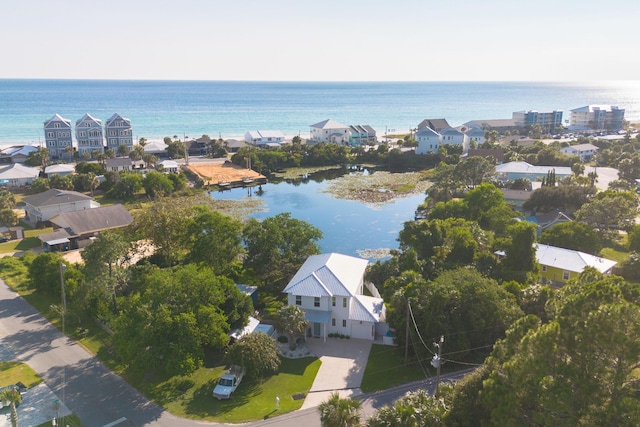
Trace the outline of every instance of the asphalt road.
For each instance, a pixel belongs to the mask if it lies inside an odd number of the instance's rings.
[[[82,347],[66,337],[0,279],[0,334],[16,355],[19,361],[27,363],[45,382],[73,413],[79,417],[85,427],[119,426],[192,427],[207,425],[226,426],[221,424],[177,418],[150,401],[111,371]],[[364,417],[372,415],[378,408],[390,404],[407,391],[422,388],[434,389],[434,380],[430,379],[397,387],[381,392],[361,396]],[[317,408],[311,408],[248,424],[254,426],[321,427]],[[465,375],[466,371],[450,375],[442,375],[442,381],[457,379]]]

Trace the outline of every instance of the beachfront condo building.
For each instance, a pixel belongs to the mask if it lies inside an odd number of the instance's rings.
[[[124,145],[128,147],[130,152],[133,148],[133,142],[132,127],[130,119],[121,117],[120,115],[116,113],[105,122],[105,136],[107,140],[107,149],[110,149],[117,153],[120,146]]]
[[[560,110],[556,110],[549,112],[541,112],[533,110],[527,111],[512,112],[512,117],[516,124],[526,129],[537,125],[542,127],[546,132],[554,132],[562,128],[562,120],[563,112]]]
[[[624,117],[625,110],[616,106],[604,105],[589,105],[582,107],[570,110],[569,130],[596,130],[617,131],[623,129]]]
[[[94,152],[104,152],[104,140],[102,126],[102,121],[93,117],[87,113],[80,119],[76,121],[75,129],[75,133],[79,157],[82,159],[88,159],[92,157]]]
[[[74,156],[73,151],[72,133],[71,126],[71,121],[62,117],[58,114],[55,114],[52,118],[44,122],[44,131],[46,148],[48,149],[50,159],[55,160],[72,160]]]

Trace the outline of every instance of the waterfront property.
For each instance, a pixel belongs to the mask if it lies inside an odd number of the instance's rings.
[[[415,137],[418,144],[416,150],[416,154],[437,153],[439,148],[440,142],[440,135],[434,130],[428,127],[425,127],[417,132]]]
[[[498,119],[478,120],[474,120],[464,123],[464,126],[468,128],[478,128],[484,131],[490,130],[494,130],[501,134],[503,134],[508,131],[511,132],[516,131],[520,131],[520,127],[513,118],[511,119]]]
[[[283,291],[287,296],[289,305],[296,305],[303,310],[310,326],[307,335],[326,339],[329,333],[339,334],[361,339],[374,340],[377,332],[381,333],[385,316],[384,302],[374,285],[364,281],[364,274],[369,261],[363,259],[335,253],[328,253],[309,257],[290,281]],[[365,295],[365,288],[372,296]]]
[[[444,144],[457,145],[462,146],[464,152],[468,150],[467,141],[465,134],[459,130],[453,127],[449,127],[440,131],[440,145]]]
[[[470,146],[472,142],[477,146],[485,142],[485,132],[482,128],[474,126],[471,127],[463,126],[461,128],[465,128],[464,132],[467,138],[468,144]]]
[[[349,143],[350,127],[331,119],[328,119],[310,126],[310,143],[327,142],[345,145]]]
[[[526,111],[512,112],[512,117],[515,122],[515,124],[525,129],[535,126],[541,126],[545,131],[552,132],[562,128],[562,120],[563,112],[560,110],[555,110],[551,112],[540,112],[533,110]]]
[[[93,117],[87,113],[82,118],[77,120],[75,126],[75,131],[78,153],[81,158],[87,159],[92,157],[92,153],[96,151],[101,153],[104,152],[104,140],[102,128],[102,121]]]
[[[63,118],[59,114],[55,114],[52,118],[44,122],[44,127],[45,143],[49,153],[49,158],[56,160],[69,160],[73,159],[73,146],[71,126],[70,120]]]
[[[418,124],[417,129],[419,131],[423,129],[428,127],[436,132],[439,132],[450,127],[450,126],[446,119],[443,118],[439,119],[425,119]]]
[[[105,123],[105,135],[107,139],[107,149],[113,149],[117,154],[119,146],[123,145],[128,147],[130,152],[133,148],[133,141],[131,120],[123,117],[116,113],[109,118]]]
[[[246,132],[244,138],[245,142],[256,145],[261,146],[268,144],[281,144],[285,142],[285,136],[281,131],[277,130],[258,130],[256,131],[250,131]]]
[[[25,204],[25,221],[32,225],[49,220],[52,217],[64,212],[72,212],[82,210],[98,208],[101,205],[91,197],[75,191],[71,191],[55,189],[50,189],[41,193],[22,198]]]
[[[377,144],[377,139],[376,132],[371,126],[367,125],[350,125],[349,128],[349,145],[354,146],[366,145]]]
[[[592,267],[604,274],[611,274],[613,269],[618,262],[577,251],[541,244],[536,244],[536,256],[537,262],[541,265],[540,278],[542,282],[547,281],[556,286],[562,286],[570,279],[576,277],[587,267]]]
[[[596,130],[617,131],[623,128],[625,110],[616,106],[606,105],[589,105],[582,107],[570,110],[569,130]]]
[[[27,145],[12,145],[14,146],[5,147],[0,150],[0,164],[19,163],[24,163],[29,154],[38,150],[37,146]]]

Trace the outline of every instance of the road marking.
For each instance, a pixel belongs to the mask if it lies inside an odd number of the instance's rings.
[[[117,420],[107,424],[101,427],[113,427],[127,420],[127,418],[125,417],[123,417]]]

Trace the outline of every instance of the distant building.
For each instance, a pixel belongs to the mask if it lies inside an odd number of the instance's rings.
[[[0,186],[14,188],[29,185],[36,179],[39,177],[40,169],[36,167],[27,167],[20,163],[14,163],[0,167]]]
[[[617,131],[623,129],[624,117],[625,110],[616,106],[604,105],[590,105],[578,108],[570,111],[569,130],[596,130]]]
[[[350,130],[349,126],[344,125],[332,119],[328,119],[310,126],[310,139],[309,143],[327,142],[345,145],[349,143]]]
[[[377,139],[376,132],[371,126],[367,125],[350,125],[349,128],[349,145],[354,146],[366,145],[373,144],[377,144]]]
[[[599,148],[592,144],[587,143],[585,144],[579,144],[560,148],[560,152],[570,155],[574,155],[579,156],[582,161],[587,161],[591,159],[597,152]]]
[[[105,160],[105,171],[123,172],[127,172],[133,170],[133,164],[132,160],[128,157],[118,157],[114,158],[110,158]]]
[[[503,135],[506,131],[512,132],[515,130],[522,130],[520,126],[516,122],[514,119],[491,119],[489,120],[475,120],[464,123],[464,126],[468,128],[479,128],[485,131],[488,130],[494,130]]]
[[[470,147],[473,142],[476,147],[482,144],[486,141],[485,138],[485,130],[479,127],[473,127],[461,126],[461,132],[464,128],[464,132],[467,138],[467,142]]]
[[[496,178],[503,181],[524,178],[529,179],[529,181],[534,182],[547,176],[549,172],[554,171],[557,179],[561,179],[572,175],[572,171],[570,167],[552,166],[534,166],[525,162],[510,162],[502,164],[496,166]]]
[[[30,153],[38,151],[37,147],[29,145],[15,145],[0,149],[0,164],[19,163],[24,163]]]
[[[416,149],[416,154],[420,154],[437,153],[439,148],[440,142],[440,134],[434,130],[428,127],[425,127],[417,132],[415,136],[418,145]]]
[[[533,110],[527,111],[512,112],[512,117],[516,124],[526,129],[536,125],[540,126],[548,132],[554,132],[558,129],[562,128],[562,120],[563,112],[560,110],[555,110],[551,112],[540,112]]]
[[[42,222],[47,221],[54,216],[64,212],[73,212],[81,210],[92,209],[100,207],[100,204],[94,201],[92,197],[83,194],[78,192],[55,189],[50,189],[40,193],[23,198],[25,205],[25,220],[32,225]]]
[[[468,149],[466,142],[466,137],[464,133],[459,130],[455,128],[450,127],[440,131],[440,144],[459,145],[463,147],[463,153]]]
[[[105,122],[105,136],[107,140],[107,149],[113,149],[117,154],[119,146],[124,145],[128,147],[130,152],[133,148],[133,144],[132,127],[130,119],[121,117],[120,115],[116,113]]]
[[[425,119],[418,124],[417,129],[419,131],[427,127],[439,133],[443,130],[452,127],[448,123],[446,119],[442,118],[443,119]]]
[[[251,144],[260,145],[264,145],[270,143],[274,143],[281,144],[285,142],[285,136],[281,131],[277,130],[259,130],[255,131],[249,131],[245,133],[244,141]]]
[[[44,127],[45,143],[49,153],[49,157],[54,160],[69,160],[73,159],[73,148],[71,124],[70,120],[65,119],[56,113],[53,117],[44,123]]]
[[[76,139],[78,147],[78,153],[81,158],[91,158],[93,151],[104,152],[104,140],[102,126],[102,121],[93,117],[87,113],[80,119],[76,121],[75,130]]]
[[[592,267],[604,274],[611,274],[613,269],[617,262],[578,251],[541,244],[536,244],[536,260],[541,265],[540,278],[550,282],[555,286],[562,286],[569,280],[578,276],[587,267]]]
[[[57,164],[53,165],[45,167],[45,175],[48,179],[55,175],[62,176],[67,176],[73,174],[75,171],[75,166],[68,164]]]

